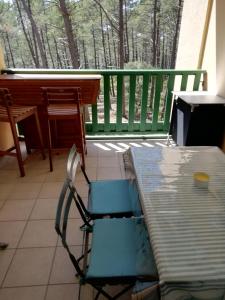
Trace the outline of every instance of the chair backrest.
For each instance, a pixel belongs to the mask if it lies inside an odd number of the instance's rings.
[[[4,107],[0,110],[0,120],[2,115],[3,119],[5,116],[5,108],[8,116],[8,118],[10,123],[13,123],[13,118],[11,112],[11,107],[13,104],[13,100],[11,95],[8,89],[6,88],[0,88],[0,106]]]
[[[6,106],[6,107],[13,104],[13,102],[12,97],[8,89],[6,88],[0,88],[0,105]]]
[[[78,165],[82,162],[81,161],[79,153],[77,152],[75,144],[74,143],[70,150],[67,161],[67,178],[68,178],[74,183],[76,175]]]
[[[84,169],[81,163],[80,155],[77,151],[75,144],[74,143],[70,150],[67,161],[67,179],[73,183],[74,184],[78,166],[79,165],[86,180],[89,185],[90,183],[90,182]],[[77,197],[79,204],[83,211],[87,219],[90,219],[90,215],[83,202],[81,197],[75,188],[75,186],[73,185],[76,192]]]
[[[68,218],[71,207],[72,202],[74,202],[75,206],[78,210],[83,221],[86,226],[91,229],[91,224],[89,223],[84,215],[82,210],[77,200],[77,196],[74,187],[69,179],[66,179],[63,185],[60,195],[57,208],[56,214],[55,225],[55,229],[58,234],[61,238],[62,243],[64,247],[67,251],[74,266],[77,272],[81,278],[85,275],[83,271],[81,269],[77,260],[70,250],[67,241],[67,232]]]
[[[81,163],[81,160],[80,155],[77,150],[75,145],[74,143],[70,150],[67,161],[67,178],[71,180],[74,183],[77,171],[78,165],[79,165],[86,180],[89,185],[90,183],[89,179]]]
[[[13,100],[11,95],[8,89],[6,88],[0,88],[0,105],[5,106],[6,108],[12,105],[13,104]]]
[[[43,96],[45,105],[58,104],[76,104],[79,108],[80,100],[80,88],[76,87],[42,87]]]

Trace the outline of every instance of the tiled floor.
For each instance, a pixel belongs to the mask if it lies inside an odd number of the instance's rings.
[[[67,300],[78,299],[79,287],[73,267],[54,230],[54,224],[55,212],[59,194],[65,175],[65,164],[68,152],[64,152],[54,156],[54,171],[50,174],[48,160],[43,161],[38,153],[32,154],[26,161],[26,174],[24,178],[19,177],[18,168],[15,158],[9,157],[0,158],[0,240],[9,243],[8,249],[0,252],[0,300]],[[122,154],[129,146],[144,147],[153,147],[157,145],[165,148],[165,141],[147,140],[143,141],[103,141],[88,141],[88,154],[86,160],[87,172],[91,180],[125,178]],[[81,252],[82,234],[79,228],[81,222],[77,214],[71,215],[69,230],[73,230],[73,235],[68,241],[75,253]],[[87,187],[82,177],[79,173],[76,181],[80,194],[87,199]],[[81,289],[81,300],[92,300],[94,296],[93,288],[87,287]],[[130,299],[129,293],[121,299]]]

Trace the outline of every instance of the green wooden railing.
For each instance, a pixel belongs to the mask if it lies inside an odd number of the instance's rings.
[[[90,121],[86,123],[87,133],[91,135],[102,134],[107,135],[116,134],[120,135],[124,133],[129,134],[160,134],[167,133],[169,129],[171,107],[172,101],[172,90],[181,91],[194,91],[202,89],[203,83],[206,77],[206,71],[202,70],[122,70],[72,70],[12,69],[17,74],[25,73],[60,74],[98,74],[102,75],[100,95],[96,105],[92,105],[89,109]]]

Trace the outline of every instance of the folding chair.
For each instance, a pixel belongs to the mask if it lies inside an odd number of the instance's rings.
[[[100,218],[107,215],[113,217],[122,217],[124,216],[129,217],[133,215],[138,216],[142,214],[136,182],[133,180],[122,179],[116,180],[112,180],[90,181],[83,167],[80,162],[80,157],[74,144],[71,149],[68,157],[67,166],[67,177],[74,183],[78,165],[80,165],[83,174],[89,187],[88,200],[88,204],[87,209],[84,205],[80,195],[78,194],[80,204],[87,215],[92,219]]]
[[[120,297],[134,285],[137,280],[152,281],[158,280],[158,276],[146,228],[144,223],[143,218],[105,218],[94,220],[92,225],[86,220],[79,205],[76,192],[70,180],[66,179],[61,192],[58,205],[56,217],[55,228],[61,239],[63,245],[67,251],[78,275],[80,280],[80,284],[91,284],[97,291],[96,300],[101,293],[108,299],[116,299]],[[86,226],[84,243],[83,260],[83,265],[81,268],[78,260],[74,255],[69,248],[67,241],[67,231],[68,217],[71,207],[72,202],[76,203],[76,207],[79,211]],[[127,285],[118,293],[114,296],[110,296],[104,289],[105,285],[122,285]],[[92,234],[91,251],[88,251],[89,239],[89,234]]]

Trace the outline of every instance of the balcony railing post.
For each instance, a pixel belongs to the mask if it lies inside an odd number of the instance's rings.
[[[128,131],[131,132],[134,130],[135,111],[135,107],[136,91],[136,75],[130,75],[130,80],[129,85],[130,83],[129,90],[129,109],[128,126]]]

